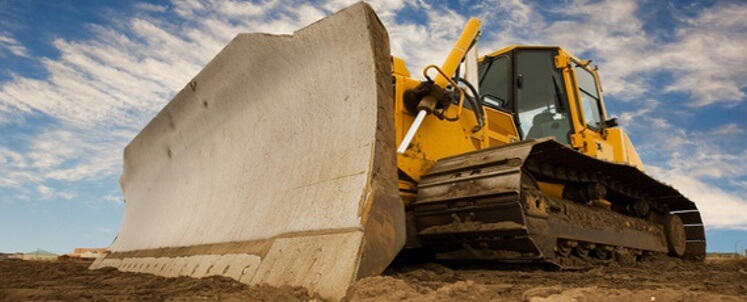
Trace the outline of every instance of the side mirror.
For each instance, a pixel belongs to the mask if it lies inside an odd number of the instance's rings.
[[[617,117],[614,117],[607,120],[603,123],[605,128],[610,128],[615,127],[619,125]]]

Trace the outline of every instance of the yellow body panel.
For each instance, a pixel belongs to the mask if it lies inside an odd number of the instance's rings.
[[[619,128],[613,128],[611,129],[607,129],[607,140],[614,148],[614,162],[620,162],[627,163],[638,168],[638,169],[643,170],[643,165],[641,160],[627,134]]]
[[[551,197],[556,198],[562,198],[562,194],[564,186],[557,184],[550,183],[544,182],[538,182],[539,189],[544,193]]]
[[[458,120],[453,122],[439,119],[433,115],[428,115],[405,153],[397,155],[398,166],[408,177],[417,182],[422,174],[426,173],[439,159],[489,147],[497,146],[520,140],[511,114],[489,108],[484,108],[486,124],[480,131],[473,133],[471,129],[477,125],[477,121],[472,110],[464,108]],[[396,140],[398,144],[402,141],[407,131],[413,123],[415,116],[404,107],[404,92],[414,88],[421,82],[401,75],[406,71],[395,69],[395,116]],[[451,116],[457,115],[457,106],[451,106],[444,115]]]
[[[471,131],[478,123],[473,111],[463,107],[463,101],[456,106],[449,106],[442,115],[446,117],[457,117],[452,121],[446,118],[442,119],[432,114],[426,117],[405,153],[397,155],[398,168],[411,179],[416,182],[420,180],[421,175],[427,172],[433,165],[439,159],[489,147],[500,145],[519,140],[518,134],[511,115],[500,111],[487,108],[479,108],[484,112],[486,126],[475,132]],[[420,81],[411,78],[404,62],[398,58],[393,58],[393,75],[395,83],[395,107],[394,114],[396,133],[396,141],[399,145],[414,122],[415,114],[406,110],[404,102],[404,93],[419,86]],[[473,17],[468,22],[462,34],[440,69],[445,74],[450,76],[455,72],[464,58],[466,53],[478,35],[481,21]],[[445,88],[451,80],[438,73],[434,82],[435,85]]]

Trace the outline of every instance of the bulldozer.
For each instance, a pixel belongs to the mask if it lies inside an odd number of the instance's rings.
[[[289,35],[239,34],[182,89],[124,149],[124,165],[120,183],[126,203],[122,228],[107,252],[92,264],[91,269],[108,267],[163,276],[224,276],[249,284],[301,286],[326,299],[341,300],[355,280],[381,274],[398,254],[412,252],[444,261],[564,264],[564,259],[607,261],[616,257],[632,259],[651,253],[702,261],[705,253],[705,234],[697,206],[673,188],[647,175],[635,148],[615,118],[608,118],[597,69],[558,46],[512,46],[480,56],[477,51],[481,20],[470,18],[442,65],[427,65],[421,78],[411,75],[404,61],[391,55],[387,31],[368,3],[357,3]]]

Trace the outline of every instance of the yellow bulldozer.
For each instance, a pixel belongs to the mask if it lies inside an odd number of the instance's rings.
[[[340,299],[357,279],[380,274],[399,253],[417,251],[440,260],[535,263],[554,263],[562,266],[566,259],[606,261],[618,256],[633,259],[647,253],[699,260],[705,256],[705,238],[702,220],[695,204],[671,187],[648,176],[628,136],[606,112],[598,73],[590,64],[555,46],[512,46],[481,56],[476,53],[481,21],[471,18],[443,64],[427,66],[421,79],[411,75],[403,60],[391,55],[387,31],[369,5],[360,2],[289,35],[239,34],[169,102],[124,150],[124,170],[120,180],[126,204],[122,229],[107,253],[95,261],[91,268],[114,267],[120,270],[168,276],[226,276],[244,283],[301,286],[325,298]]]

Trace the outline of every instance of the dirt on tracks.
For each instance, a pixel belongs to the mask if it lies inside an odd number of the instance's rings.
[[[349,291],[348,300],[353,301],[747,301],[747,261],[736,261],[717,264],[699,264],[674,260],[643,261],[623,266],[617,263],[604,263],[590,269],[575,271],[553,271],[538,267],[518,266],[493,266],[475,265],[447,266],[432,263],[392,266],[381,276],[362,279]],[[0,301],[299,301],[322,300],[308,294],[304,289],[289,287],[250,286],[222,277],[195,279],[186,277],[166,278],[143,274],[120,272],[114,269],[88,270],[85,263],[52,263],[17,261],[0,261]]]

